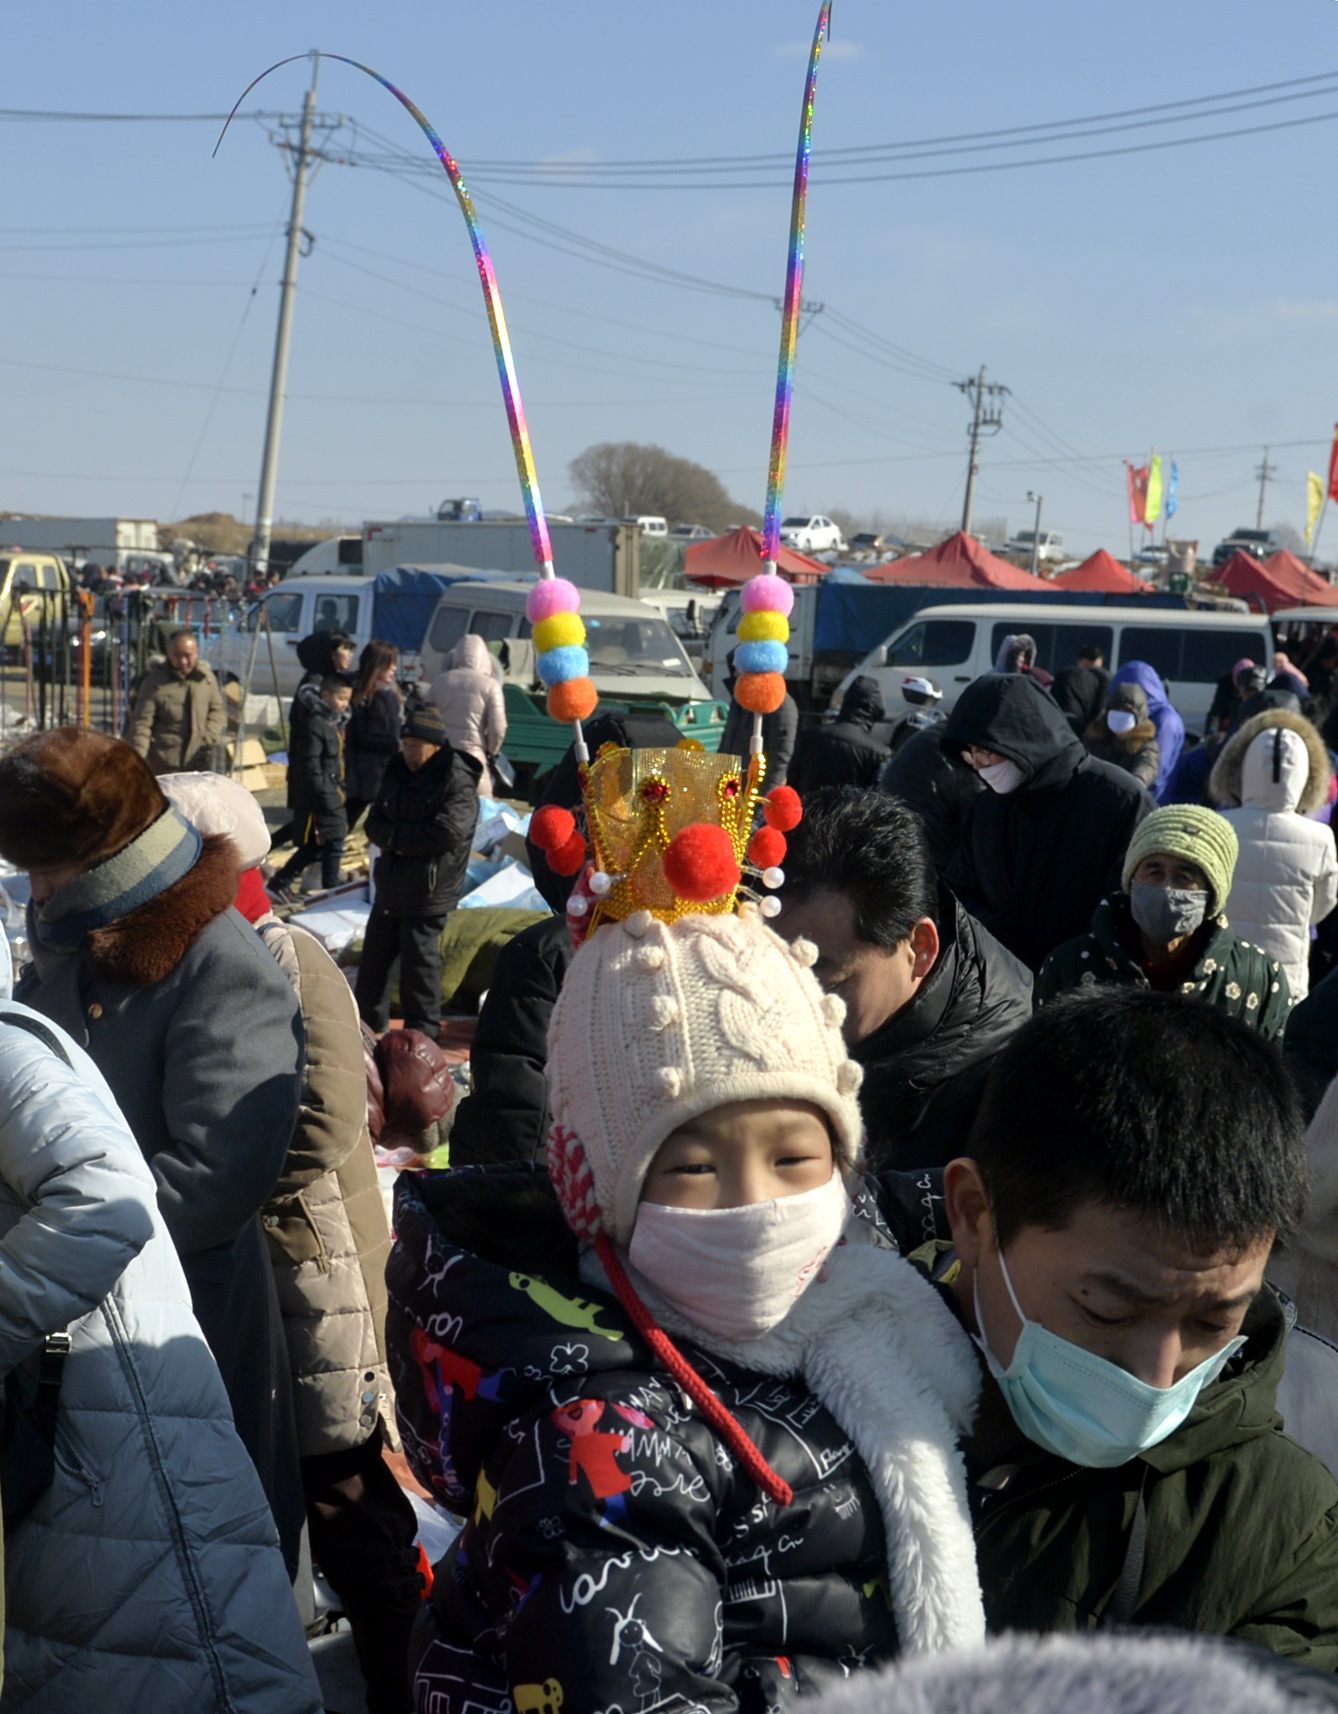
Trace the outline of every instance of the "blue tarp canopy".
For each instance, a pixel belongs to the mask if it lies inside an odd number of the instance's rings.
[[[442,591],[457,583],[495,580],[501,574],[461,567],[448,570],[432,570],[414,566],[403,566],[378,574],[373,585],[373,635],[391,643],[403,652],[417,653],[420,649]]]

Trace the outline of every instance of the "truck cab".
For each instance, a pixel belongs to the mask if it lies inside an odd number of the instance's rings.
[[[64,616],[69,598],[70,586],[69,573],[63,561],[54,554],[16,549],[0,550],[0,635],[7,650],[22,647],[26,632],[34,641],[44,618],[49,625]]]

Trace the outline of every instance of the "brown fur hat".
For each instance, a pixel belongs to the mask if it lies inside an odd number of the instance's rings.
[[[127,743],[88,729],[63,727],[32,736],[0,759],[0,856],[22,868],[53,867],[71,863],[95,864],[119,852],[162,814],[168,803],[146,763]]]

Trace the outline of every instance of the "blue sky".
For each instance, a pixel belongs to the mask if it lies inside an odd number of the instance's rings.
[[[1128,546],[1120,460],[1156,447],[1181,463],[1180,533],[1210,544],[1254,515],[1253,470],[1267,441],[1280,472],[1265,517],[1303,523],[1305,470],[1322,466],[1338,405],[1338,232],[1327,213],[1338,120],[1182,149],[971,176],[853,185],[824,184],[822,150],[982,131],[1179,100],[1338,69],[1338,7],[1333,0],[1129,0],[1123,7],[946,0],[924,8],[839,0],[818,94],[805,295],[930,362],[925,376],[886,366],[867,341],[819,315],[800,340],[787,510],[877,509],[951,523],[961,509],[967,409],[947,380],[984,364],[1016,393],[983,457],[977,513],[1028,522],[1027,489],[1045,493],[1045,520],[1081,549]],[[213,160],[210,124],[0,124],[0,509],[169,517],[254,503],[288,194],[282,162],[258,123],[238,125]],[[414,96],[469,174],[471,161],[592,161],[791,152],[814,1],[493,0],[486,5],[132,2],[114,7],[73,0],[59,8],[5,6],[0,21],[6,106],[86,112],[220,112],[272,60],[316,46],[367,60]],[[716,469],[737,499],[761,506],[779,316],[766,300],[695,292],[617,272],[544,245],[494,201],[653,263],[768,295],[781,291],[788,190],[572,188],[559,171],[519,187],[476,186],[512,329],[546,504],[569,503],[568,460],[597,439],[652,440]],[[316,244],[302,263],[277,509],[286,518],[357,520],[423,511],[448,494],[514,505],[517,485],[464,225],[440,182],[330,164],[311,186],[305,222]],[[427,146],[391,97],[353,70],[325,63],[319,105],[414,152]],[[309,73],[305,62],[276,72],[246,104],[296,112]],[[1233,121],[1338,110],[1338,95]]]

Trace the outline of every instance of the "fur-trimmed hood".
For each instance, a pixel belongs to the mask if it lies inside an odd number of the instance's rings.
[[[1283,709],[1270,709],[1260,713],[1244,723],[1226,745],[1213,768],[1209,780],[1209,796],[1217,807],[1238,807],[1243,803],[1242,780],[1246,755],[1254,741],[1263,733],[1273,729],[1294,733],[1304,744],[1307,762],[1306,775],[1293,806],[1300,815],[1308,815],[1327,800],[1331,771],[1327,752],[1317,729],[1302,716]]]

